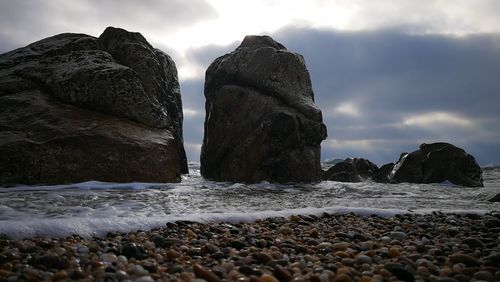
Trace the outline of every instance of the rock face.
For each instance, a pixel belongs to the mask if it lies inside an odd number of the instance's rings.
[[[316,107],[310,77],[302,56],[287,50],[284,46],[267,36],[247,36],[236,50],[217,59],[207,68],[205,87],[206,107],[205,130],[201,156],[201,170],[203,177],[223,181],[256,182],[263,180],[274,182],[287,182],[292,181],[307,182],[320,180],[320,142],[326,138],[326,128],[322,121],[321,111]]]
[[[91,180],[126,182],[134,181],[167,182],[179,181],[181,173],[188,172],[182,137],[182,108],[176,67],[171,58],[161,51],[152,47],[141,34],[110,27],[98,38],[82,34],[60,34],[34,43],[25,47],[0,55],[0,156],[0,184],[64,183]]]
[[[483,187],[482,171],[480,167],[472,156],[463,150],[448,143],[439,143],[425,144],[420,145],[420,149],[409,154],[403,153],[398,162],[394,165],[392,170],[388,173],[387,178],[393,183],[407,182],[414,183],[439,183],[445,181],[449,181],[454,184],[471,187]],[[380,179],[384,179],[382,175]]]
[[[323,180],[327,180],[343,182],[361,182],[366,180],[380,169],[373,163],[366,159],[360,158],[348,158],[343,161],[333,166],[323,173]]]

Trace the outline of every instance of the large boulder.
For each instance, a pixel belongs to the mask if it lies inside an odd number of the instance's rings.
[[[448,181],[454,184],[471,187],[483,187],[482,170],[472,155],[468,154],[462,149],[448,143],[439,143],[425,144],[420,145],[420,149],[408,154],[406,153],[402,154],[399,160],[390,173],[389,177],[393,183],[407,182],[414,183],[438,183]]]
[[[337,181],[342,182],[361,182],[366,180],[378,171],[378,166],[366,159],[360,158],[348,158],[343,161],[336,164],[323,173],[323,180]]]
[[[267,36],[246,36],[240,46],[234,51],[216,59],[209,67],[206,72],[205,90],[206,106],[205,131],[201,155],[201,173],[205,178],[221,181],[256,182],[263,180],[274,182],[307,182],[319,180],[321,176],[320,155],[320,142],[326,138],[326,128],[322,121],[321,111],[316,107],[310,77],[302,56],[287,50],[284,46]]]
[[[180,182],[180,174],[188,171],[182,136],[182,108],[176,67],[171,58],[161,51],[152,47],[141,34],[110,27],[98,38],[82,34],[62,34],[47,38],[22,48],[0,55],[0,175],[0,184],[66,183],[93,180],[120,182],[140,181],[157,182]]]

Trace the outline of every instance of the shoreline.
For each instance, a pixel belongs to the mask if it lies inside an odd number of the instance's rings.
[[[0,281],[14,281],[22,279],[30,281],[45,280],[55,281],[69,279],[88,281],[96,280],[117,281],[189,281],[200,278],[207,281],[384,281],[392,280],[415,281],[468,281],[473,279],[488,281],[500,280],[500,215],[497,211],[484,214],[457,214],[436,212],[429,214],[400,214],[386,217],[357,215],[353,214],[293,215],[289,217],[275,217],[259,220],[252,223],[227,223],[221,222],[201,223],[181,221],[148,231],[122,232],[110,232],[104,237],[83,238],[77,235],[60,238],[41,237],[19,240],[12,240],[0,235]]]

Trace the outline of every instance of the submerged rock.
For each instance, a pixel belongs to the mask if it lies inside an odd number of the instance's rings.
[[[171,182],[180,180],[180,174],[188,171],[182,136],[182,108],[176,67],[171,58],[161,51],[152,47],[141,34],[110,27],[98,38],[82,34],[65,33],[41,40],[25,47],[0,55],[0,167],[0,184],[30,184],[43,183],[52,184],[95,180],[119,182],[143,181],[152,182]]]
[[[348,158],[343,161],[333,166],[323,173],[323,180],[327,180],[345,182],[360,182],[364,181],[378,171],[378,166],[366,159],[360,158]]]
[[[500,202],[500,193],[497,193],[497,194],[488,200],[490,202]]]
[[[201,158],[201,174],[207,178],[222,181],[253,182],[264,180],[275,182],[307,182],[319,180],[321,171],[320,164],[320,142],[326,138],[326,128],[322,121],[321,111],[316,107],[310,77],[302,56],[287,50],[284,46],[267,36],[247,36],[236,50],[216,59],[207,69],[205,87],[206,107],[205,130]]]
[[[393,183],[407,182],[416,183],[438,183],[448,181],[454,184],[472,187],[483,187],[482,170],[472,155],[468,154],[462,149],[448,143],[440,143],[424,144],[420,145],[420,149],[409,154],[403,153],[399,160],[395,165],[389,176]]]

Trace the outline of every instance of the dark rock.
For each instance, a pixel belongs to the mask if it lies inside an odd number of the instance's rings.
[[[209,243],[208,243],[202,247],[201,250],[201,254],[213,254],[219,252],[220,250],[216,245]]]
[[[175,245],[181,245],[182,243],[183,242],[179,239],[175,238],[166,238],[162,236],[158,235],[155,235],[151,237],[151,241],[155,244],[156,247],[167,248],[168,248]]]
[[[182,108],[176,66],[169,56],[151,46],[141,34],[110,27],[98,38],[82,34],[62,34],[47,38],[22,48],[0,55],[0,167],[0,184],[68,183],[95,180],[118,182],[144,181],[149,182],[180,182],[180,174],[188,171],[182,140]]]
[[[473,257],[465,254],[454,254],[449,256],[449,261],[452,263],[462,263],[466,265],[467,266],[478,266],[481,264],[480,261]]]
[[[193,271],[196,276],[196,277],[204,279],[209,282],[216,282],[220,281],[220,278],[212,272],[208,270],[202,266],[198,264],[194,264],[193,267]]]
[[[284,46],[267,36],[247,36],[236,50],[217,59],[207,68],[205,85],[206,111],[204,140],[201,155],[201,172],[204,177],[217,180],[244,182],[257,182],[264,180],[275,182],[307,182],[319,180],[321,171],[320,164],[320,142],[326,138],[326,128],[322,121],[321,111],[316,107],[310,77],[302,56],[287,50]]]
[[[272,259],[269,255],[265,253],[257,252],[258,253],[253,253],[252,256],[253,259],[260,264],[265,264],[272,260]]]
[[[232,247],[238,250],[240,250],[246,247],[247,245],[247,243],[241,240],[234,240],[230,242],[231,247]]]
[[[497,194],[488,200],[490,202],[500,202],[500,193],[497,193]]]
[[[482,243],[480,239],[470,237],[465,239],[462,242],[462,244],[468,245],[471,248],[483,248],[484,246],[483,241]]]
[[[45,269],[65,269],[69,267],[69,263],[68,259],[59,256],[54,254],[47,254],[41,256],[34,259],[31,264],[35,266],[47,268]]]
[[[247,266],[240,266],[238,270],[241,273],[247,276],[253,275],[254,274],[254,270],[251,267]]]
[[[144,248],[141,246],[139,246],[134,243],[127,243],[122,246],[122,255],[123,255],[128,258],[144,259],[148,257],[146,252]]]
[[[415,281],[414,274],[414,273],[404,267],[400,264],[396,263],[388,263],[383,266],[399,279],[403,281],[406,281],[411,282]]]
[[[472,187],[483,187],[482,170],[473,157],[462,149],[448,143],[442,143],[424,144],[420,145],[420,149],[409,154],[403,153],[399,160],[395,165],[390,177],[392,182],[397,183],[403,182],[418,183],[438,183],[448,181],[454,184]]]
[[[336,164],[323,173],[323,180],[327,180],[345,182],[361,182],[367,179],[376,172],[378,171],[378,167],[367,159],[359,158],[348,158],[343,161]]]
[[[289,271],[281,267],[277,266],[274,269],[273,273],[275,277],[279,279],[281,281],[288,281],[292,280],[293,277]]]
[[[390,164],[386,164],[379,168],[378,172],[377,170],[372,176],[371,174],[370,180],[375,182],[382,183],[390,183],[391,181],[390,175],[393,169],[395,164],[393,163],[388,163]]]

